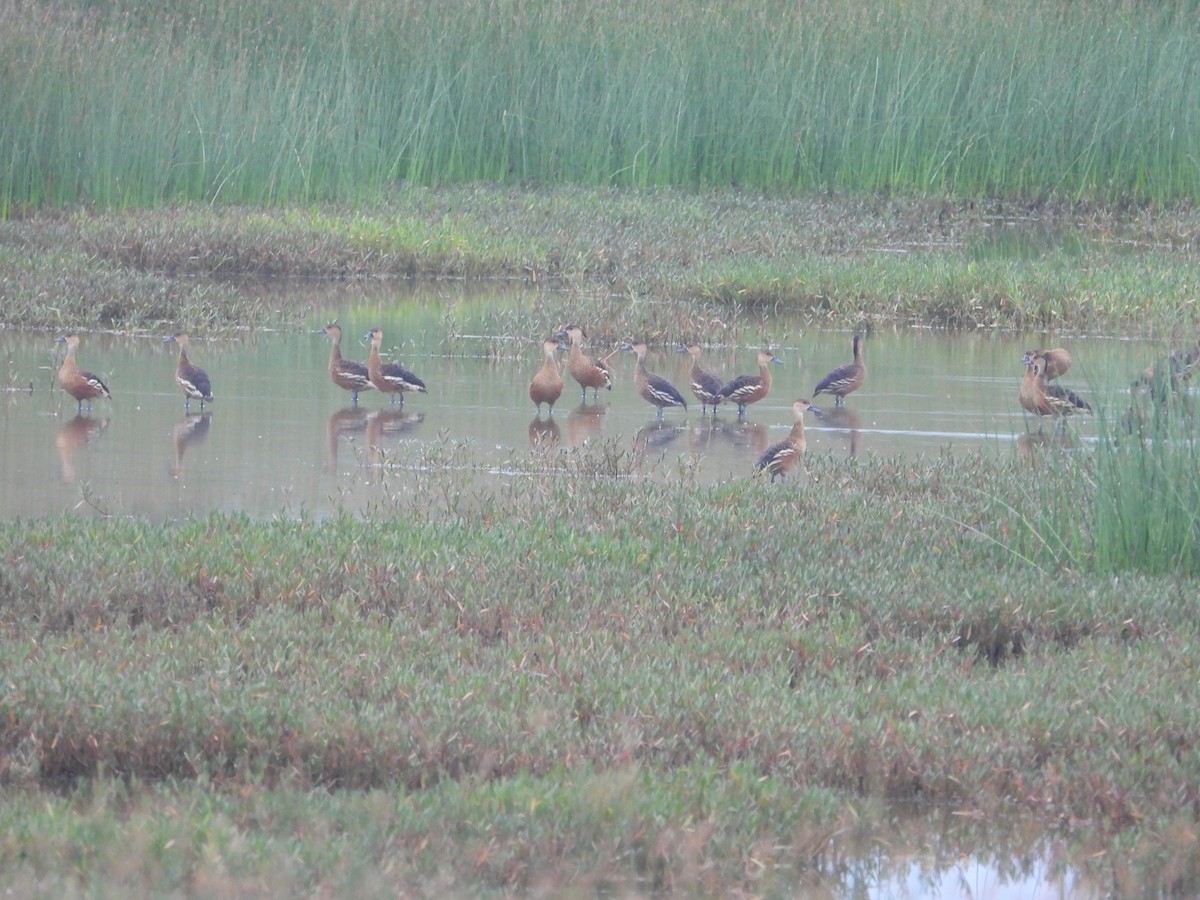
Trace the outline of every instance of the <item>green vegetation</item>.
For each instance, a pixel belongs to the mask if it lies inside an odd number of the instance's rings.
[[[435,183],[487,181],[874,191],[943,195],[1173,201],[1199,198],[1200,27],[1194,3],[1136,4],[1026,0],[946,4],[929,0],[796,4],[777,0],[715,4],[505,0],[475,9],[433,1],[291,4],[274,1],[161,3],[4,0],[0,7],[0,218],[41,206],[84,204],[115,208],[180,202],[274,204],[328,200],[371,201],[397,182]]]
[[[329,281],[374,278],[506,278],[568,293],[577,312],[600,333],[619,340],[627,328],[708,331],[711,320],[789,312],[815,323],[857,327],[883,322],[949,327],[1125,332],[1171,340],[1190,333],[1200,321],[1197,293],[1200,277],[1194,235],[1200,232],[1200,214],[1186,205],[1130,216],[1117,208],[1085,204],[928,201],[885,197],[761,197],[738,191],[615,190],[572,187],[516,190],[490,184],[464,187],[402,188],[370,206],[267,209],[189,206],[158,211],[42,212],[20,221],[0,222],[0,323],[24,327],[137,330],[177,324],[192,330],[276,326],[288,323],[288,312],[256,301],[253,280],[282,277]]]
[[[479,493],[467,471],[433,468],[411,505],[393,508],[385,498],[366,520],[259,522],[224,514],[166,529],[143,521],[71,518],[0,525],[0,620],[5,688],[0,697],[0,781],[16,796],[66,789],[52,817],[38,800],[9,812],[28,840],[0,845],[0,870],[30,878],[65,852],[84,887],[114,875],[158,893],[219,875],[235,885],[257,884],[267,860],[290,857],[286,883],[302,891],[377,889],[383,871],[426,890],[531,889],[605,872],[629,888],[758,889],[805,874],[836,879],[820,851],[873,804],[919,801],[989,819],[1025,814],[1090,823],[1087,852],[1142,842],[1131,864],[1140,884],[1170,887],[1161,877],[1194,878],[1195,846],[1172,837],[1195,803],[1200,732],[1190,583],[1171,575],[1096,572],[1083,555],[1065,562],[1021,535],[1050,525],[1024,460],[810,461],[808,479],[781,487],[758,481],[702,488],[583,476],[622,467],[611,447],[601,446],[556,460],[533,453],[528,477]],[[114,845],[133,840],[139,853],[119,863]]]

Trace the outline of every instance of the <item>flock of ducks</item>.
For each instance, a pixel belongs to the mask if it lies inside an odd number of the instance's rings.
[[[555,356],[563,339],[570,342],[566,370],[580,386],[584,403],[590,387],[596,400],[600,388],[612,390],[613,376],[606,359],[593,358],[582,351],[586,335],[582,326],[571,324],[564,327],[543,342],[544,364],[530,382],[529,394],[540,415],[544,403],[553,414],[553,405],[561,397],[565,384]],[[783,363],[770,350],[759,350],[756,355],[758,373],[740,375],[728,381],[704,369],[699,361],[703,349],[693,342],[678,349],[693,358],[688,382],[692,393],[701,403],[703,416],[711,409],[714,415],[721,402],[733,403],[742,419],[748,406],[767,397],[772,384],[770,365]],[[806,449],[803,416],[809,409],[819,412],[806,398],[793,402],[793,426],[787,437],[767,448],[756,461],[756,471],[769,474],[772,482],[785,477]],[[676,407],[687,408],[687,402],[680,390],[661,375],[649,371],[645,364],[648,347],[644,341],[624,341],[620,350],[635,353],[634,388],[641,397],[657,409],[657,419],[662,420],[665,408]],[[863,357],[861,335],[853,337],[853,361],[828,373],[816,386],[813,397],[825,392],[835,397],[835,405],[842,406],[846,397],[865,383],[867,368]]]
[[[567,324],[542,342],[543,364],[529,383],[529,395],[540,417],[543,404],[550,415],[566,387],[557,354],[567,349],[566,371],[579,386],[585,404],[589,388],[595,401],[601,389],[612,390],[614,379],[607,358],[594,358],[583,351],[586,334],[581,325]],[[350,393],[353,406],[361,392],[375,390],[402,404],[405,392],[427,392],[424,382],[401,364],[381,360],[382,329],[374,327],[363,338],[371,344],[366,365],[341,356],[342,328],[334,321],[319,331],[332,339],[327,373],[334,384]],[[1050,416],[1061,426],[1067,416],[1091,412],[1093,408],[1073,390],[1053,382],[1069,370],[1073,360],[1066,348],[1027,350],[1022,361],[1026,370],[1018,391],[1022,408],[1042,420]],[[694,343],[678,348],[692,357],[688,386],[706,414],[725,402],[735,405],[740,420],[748,407],[766,397],[772,386],[770,366],[782,363],[769,349],[756,353],[757,372],[725,380],[701,367],[701,347]],[[787,437],[767,448],[756,461],[756,471],[770,475],[772,482],[787,475],[806,450],[803,416],[807,412],[822,413],[807,399],[797,399],[792,405],[793,426]],[[667,407],[688,408],[683,394],[664,377],[646,368],[647,343],[639,340],[625,341],[619,349],[635,354],[634,389],[655,408],[660,422]],[[78,335],[70,334],[55,340],[68,348],[57,375],[62,388],[76,400],[78,412],[98,398],[112,398],[102,378],[77,366]],[[814,386],[813,398],[825,393],[835,398],[835,407],[843,407],[846,397],[863,386],[867,375],[861,334],[852,338],[853,361],[832,370]],[[201,404],[214,402],[209,374],[188,359],[189,336],[181,331],[163,339],[179,345],[175,379],[184,396],[186,409],[193,399]],[[1166,385],[1174,392],[1200,367],[1200,345],[1171,353],[1163,366],[1149,368],[1133,383],[1133,389]]]

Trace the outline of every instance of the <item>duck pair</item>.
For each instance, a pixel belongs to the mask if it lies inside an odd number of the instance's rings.
[[[1075,392],[1060,385],[1048,383],[1064,374],[1070,368],[1072,361],[1070,354],[1063,347],[1050,350],[1026,350],[1022,362],[1027,367],[1019,389],[1019,399],[1024,410],[1039,416],[1039,431],[1044,416],[1055,416],[1061,424],[1067,416],[1092,411],[1090,406]]]
[[[342,328],[334,321],[320,331],[329,336],[332,344],[328,367],[330,379],[337,386],[351,392],[352,405],[357,405],[358,393],[377,388],[382,393],[391,395],[392,403],[398,395],[403,405],[403,394],[409,392],[427,392],[423,381],[398,363],[383,363],[379,352],[382,341],[382,330],[375,326],[363,337],[371,343],[367,364],[344,358],[341,353]]]
[[[63,389],[77,401],[77,412],[81,412],[86,400],[90,412],[94,398],[111,398],[111,393],[99,376],[78,367],[75,355],[81,341],[75,333],[57,338],[55,342],[67,344],[67,354],[58,372],[58,380]],[[202,409],[204,403],[213,401],[210,379],[203,369],[191,363],[187,355],[188,335],[181,332],[165,338],[164,342],[176,342],[179,347],[175,378],[185,397],[185,409],[192,399],[199,399]]]
[[[700,363],[701,347],[693,343],[681,348],[679,352],[687,352],[692,358],[692,366],[689,375],[690,386],[693,393],[702,402],[702,415],[711,404],[714,415],[718,405],[727,400],[737,405],[739,417],[744,416],[746,407],[766,397],[770,390],[772,382],[769,366],[783,364],[770,350],[759,350],[756,357],[759,373],[738,376],[728,382],[723,382],[718,376],[703,369]]]
[[[554,335],[543,342],[543,365],[530,381],[529,397],[534,402],[540,417],[542,404],[546,404],[552,416],[554,403],[560,398],[565,386],[557,360],[556,352],[565,349],[560,342],[564,340],[569,341],[567,369],[581,388],[582,402],[586,403],[588,388],[593,390],[593,400],[598,399],[598,391],[602,388],[611,390],[613,381],[612,374],[606,360],[595,359],[583,353],[582,347],[586,334],[581,326],[569,324],[559,329]]]

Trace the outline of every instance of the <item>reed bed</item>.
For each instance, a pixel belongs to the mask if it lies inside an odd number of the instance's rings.
[[[476,8],[413,0],[400,7],[377,0],[299,8],[271,1],[158,4],[3,1],[0,17],[0,219],[35,207],[82,204],[118,208],[179,202],[271,204],[370,200],[397,182],[527,181],[628,186],[737,186],[751,189],[889,191],[934,195],[1179,200],[1200,197],[1195,109],[1200,108],[1200,38],[1194,4],[1053,3],[1042,0],[946,5],[938,2],[793,4],[779,1],[698,6],[690,2],[593,4],[575,0],[506,1]]]

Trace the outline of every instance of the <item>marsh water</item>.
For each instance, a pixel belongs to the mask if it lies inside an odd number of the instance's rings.
[[[114,396],[81,413],[55,380],[63,349],[50,332],[0,331],[0,515],[8,518],[91,510],[169,519],[236,510],[257,517],[362,513],[386,491],[394,503],[433,471],[458,467],[483,480],[527,478],[533,456],[586,451],[625,458],[620,468],[625,477],[690,478],[701,484],[749,477],[759,454],[791,428],[791,401],[810,396],[821,375],[851,359],[850,333],[809,329],[784,317],[738,329],[735,341],[712,335],[702,363],[725,378],[753,371],[760,333],[779,356],[771,392],[740,420],[731,406],[705,416],[687,388],[690,359],[676,350],[675,335],[653,341],[647,367],[675,383],[689,400],[688,410],[668,409],[661,421],[633,388],[635,358],[627,352],[614,355],[615,387],[585,401],[571,377],[553,413],[537,416],[528,395],[529,380],[541,364],[541,340],[561,322],[546,320],[543,334],[509,334],[507,322],[538,317],[539,291],[482,285],[431,285],[424,288],[327,288],[299,299],[272,295],[270,303],[301,304],[294,328],[213,337],[193,334],[190,359],[210,372],[215,402],[186,406],[174,379],[176,347],[155,334],[84,333],[77,362],[105,379]],[[824,414],[806,416],[808,454],[907,456],[982,448],[995,454],[1035,450],[1048,439],[1017,403],[1023,348],[1066,342],[1077,362],[1062,381],[1090,398],[1119,390],[1154,357],[1157,349],[1141,342],[1101,337],[958,333],[898,329],[870,332],[864,346],[869,380],[838,410],[828,395],[816,398]],[[402,362],[426,382],[428,394],[408,394],[402,406],[374,391],[362,394],[357,405],[327,377],[329,341],[318,329],[336,316],[344,328],[343,355],[365,362],[363,335],[372,325],[382,326],[384,358]],[[1095,425],[1080,418],[1056,444],[1086,445]],[[611,343],[588,349],[598,356],[616,349]]]

